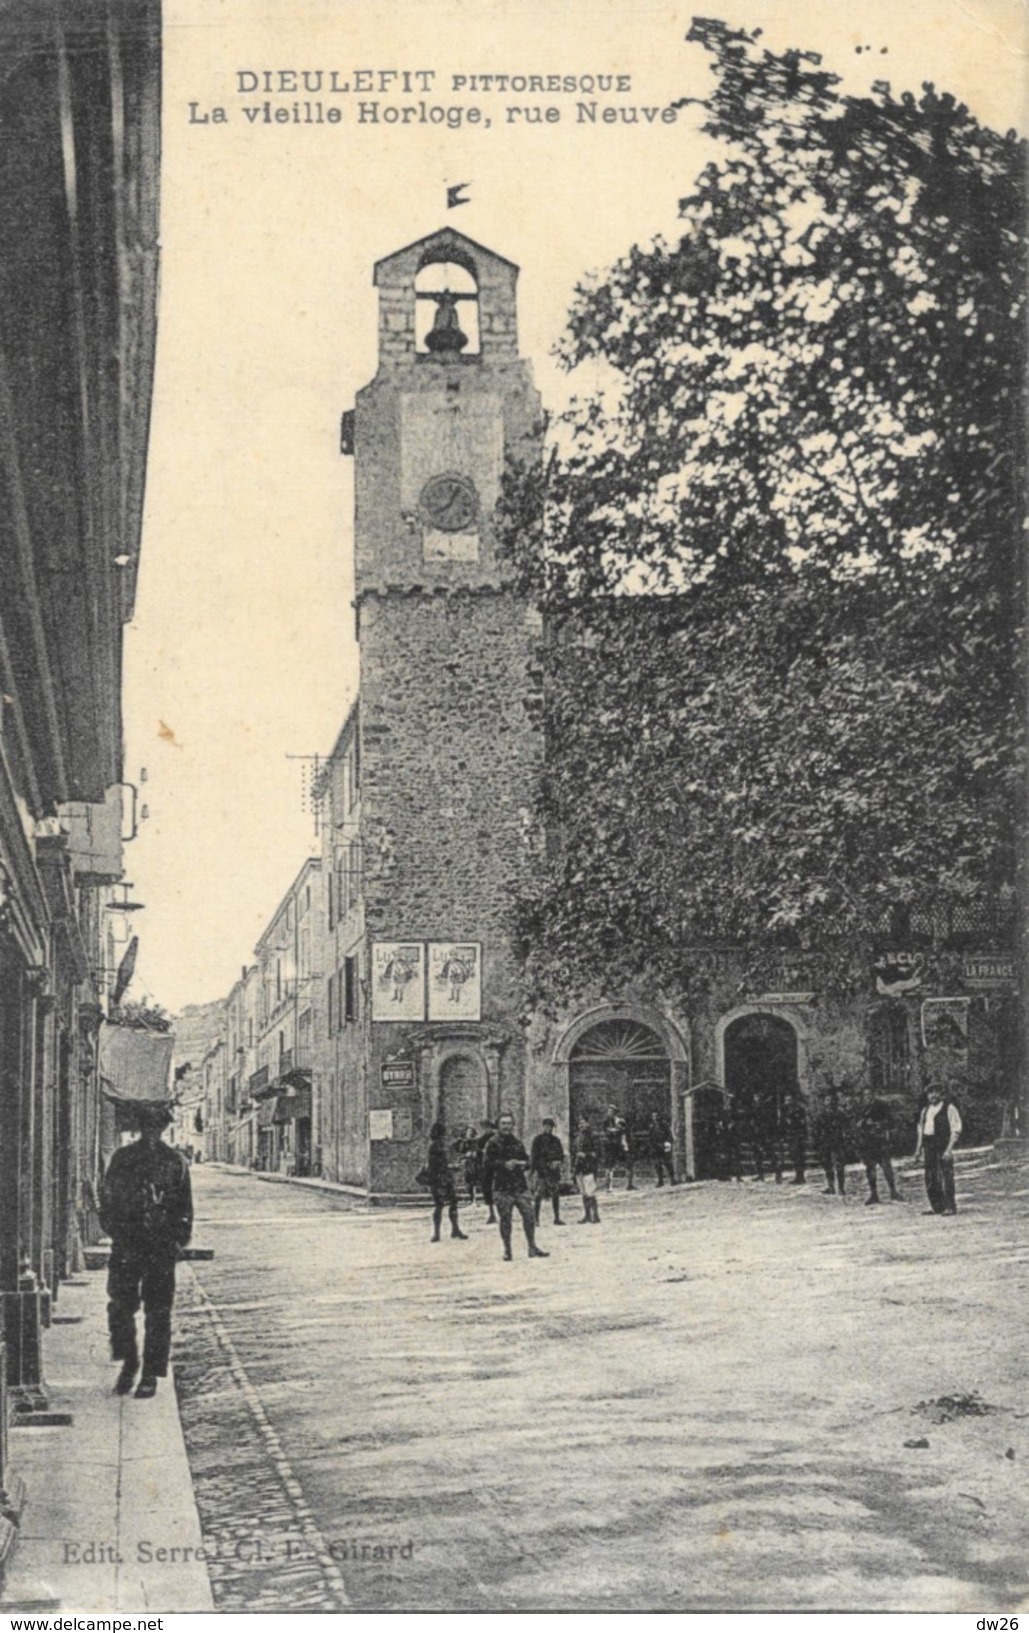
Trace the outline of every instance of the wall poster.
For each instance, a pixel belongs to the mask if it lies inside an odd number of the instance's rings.
[[[478,1021],[481,1017],[482,955],[481,944],[465,942],[435,942],[428,945],[428,1020],[433,1021]]]
[[[372,1018],[374,1022],[390,1021],[394,1022],[423,1020],[425,1016],[425,978],[424,945],[419,942],[375,942],[372,946]]]

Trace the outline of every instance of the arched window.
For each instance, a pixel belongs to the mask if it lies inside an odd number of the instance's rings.
[[[445,1124],[450,1138],[458,1137],[468,1125],[480,1128],[486,1113],[486,1080],[485,1071],[480,1061],[470,1056],[461,1054],[452,1056],[445,1060],[440,1071],[437,1116]]]
[[[416,353],[423,356],[472,356],[480,353],[480,334],[478,285],[471,267],[452,261],[428,261],[415,277],[416,310],[415,315],[415,333]]]

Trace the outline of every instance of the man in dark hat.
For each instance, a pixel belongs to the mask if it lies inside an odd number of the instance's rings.
[[[113,1152],[100,1190],[100,1223],[112,1241],[108,1273],[108,1321],[113,1359],[122,1363],[114,1392],[127,1395],[140,1365],[135,1318],[142,1302],[145,1320],[142,1374],[135,1393],[139,1398],[154,1396],[158,1378],[166,1376],[169,1358],[176,1261],[191,1235],[193,1214],[189,1168],[183,1156],[161,1140],[164,1129],[174,1120],[167,1104],[154,1104],[137,1111],[140,1139]]]
[[[530,1172],[533,1183],[535,1221],[539,1224],[544,1200],[551,1199],[554,1225],[561,1226],[564,1222],[560,1216],[560,1184],[564,1153],[562,1142],[556,1134],[554,1120],[550,1117],[542,1119],[542,1132],[535,1136],[530,1151]]]
[[[537,1247],[535,1241],[535,1215],[529,1195],[526,1175],[530,1161],[524,1146],[514,1133],[514,1118],[506,1111],[499,1116],[497,1130],[485,1148],[485,1167],[491,1181],[491,1195],[497,1213],[505,1260],[512,1259],[512,1212],[517,1209],[521,1217],[530,1258],[550,1256]]]

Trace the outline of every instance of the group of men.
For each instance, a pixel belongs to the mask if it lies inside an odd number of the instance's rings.
[[[561,1226],[561,1189],[566,1153],[553,1118],[545,1118],[528,1151],[515,1134],[513,1115],[503,1112],[495,1123],[488,1119],[482,1132],[469,1126],[452,1147],[454,1157],[463,1162],[465,1183],[472,1202],[479,1195],[488,1208],[487,1223],[498,1223],[506,1260],[511,1258],[512,1218],[516,1209],[522,1220],[530,1257],[549,1256],[536,1244],[535,1235],[545,1203],[551,1204],[554,1225]],[[628,1189],[635,1189],[636,1140],[615,1106],[611,1105],[600,1129],[595,1131],[589,1117],[580,1121],[572,1154],[572,1172],[584,1208],[579,1224],[599,1224],[598,1183],[603,1171],[610,1190],[616,1170],[625,1168]],[[443,1212],[450,1214],[452,1238],[465,1239],[457,1219],[458,1200],[443,1124],[437,1123],[430,1132],[430,1148],[424,1178],[433,1195],[433,1241],[439,1241]],[[669,1124],[655,1111],[643,1136],[643,1147],[652,1158],[658,1186],[676,1182],[673,1161],[673,1139]]]
[[[888,1100],[874,1096],[852,1113],[836,1089],[827,1089],[810,1124],[805,1104],[799,1095],[790,1096],[780,1110],[772,1096],[756,1108],[742,1109],[726,1096],[718,1120],[716,1132],[720,1178],[742,1180],[744,1144],[749,1145],[757,1182],[764,1180],[767,1167],[781,1183],[785,1166],[793,1166],[792,1185],[806,1184],[808,1155],[812,1145],[825,1175],[824,1195],[846,1195],[846,1165],[856,1157],[863,1163],[868,1186],[866,1206],[880,1205],[879,1172],[885,1179],[891,1201],[901,1201],[892,1160],[896,1134],[895,1110]],[[960,1112],[941,1084],[928,1085],[918,1112],[916,1156],[924,1161],[926,1190],[932,1213],[956,1214],[953,1151],[962,1128]]]
[[[138,1108],[139,1140],[114,1152],[101,1188],[100,1222],[112,1241],[108,1278],[108,1318],[113,1360],[119,1363],[115,1392],[127,1395],[140,1372],[136,1397],[151,1398],[168,1366],[176,1263],[190,1239],[193,1214],[188,1161],[161,1138],[173,1116],[166,1104]],[[456,1146],[473,1201],[478,1189],[500,1231],[505,1260],[512,1259],[512,1220],[518,1211],[531,1258],[550,1256],[534,1240],[545,1201],[551,1203],[554,1224],[559,1226],[565,1153],[553,1119],[546,1117],[528,1152],[515,1132],[513,1115],[505,1111],[481,1133],[469,1128]],[[891,1157],[895,1119],[889,1102],[873,1097],[852,1121],[836,1089],[825,1092],[811,1132],[825,1173],[827,1194],[845,1195],[847,1161],[856,1143],[870,1185],[866,1205],[879,1203],[878,1170],[885,1176],[891,1198],[899,1201]],[[933,1214],[955,1215],[954,1148],[963,1128],[959,1109],[941,1084],[929,1084],[919,1107],[915,1156],[923,1159],[927,1197]],[[596,1189],[602,1165],[610,1188],[618,1168],[625,1168],[628,1188],[633,1190],[637,1141],[613,1105],[597,1135],[588,1117],[580,1122],[571,1163],[584,1208],[580,1223],[600,1223]],[[444,1211],[449,1215],[452,1237],[462,1240],[452,1162],[443,1122],[433,1125],[424,1177],[433,1195],[433,1238],[438,1242]],[[786,1106],[783,1141],[777,1138],[765,1147],[777,1179],[782,1180],[784,1143],[795,1168],[793,1183],[805,1183],[809,1132],[804,1103],[796,1096]],[[653,1161],[658,1185],[675,1182],[672,1132],[666,1121],[655,1111],[642,1140]],[[729,1169],[741,1180],[741,1120],[727,1098],[718,1130]],[[135,1317],[142,1303],[146,1318],[142,1360],[138,1346]],[[755,1178],[764,1178],[764,1165],[758,1157]]]

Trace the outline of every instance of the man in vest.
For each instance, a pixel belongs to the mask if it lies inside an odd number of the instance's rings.
[[[953,1150],[962,1128],[961,1115],[940,1084],[930,1084],[926,1091],[926,1104],[919,1117],[915,1157],[924,1156],[925,1185],[931,1209],[935,1214],[956,1215]]]
[[[127,1395],[140,1365],[135,1318],[142,1302],[146,1319],[141,1379],[135,1392],[140,1399],[154,1396],[159,1378],[167,1375],[176,1262],[191,1235],[193,1216],[189,1167],[182,1154],[166,1145],[160,1136],[174,1118],[165,1104],[143,1106],[137,1114],[141,1138],[113,1152],[101,1187],[100,1224],[113,1241],[108,1270],[108,1321],[113,1359],[122,1363],[114,1392]]]

